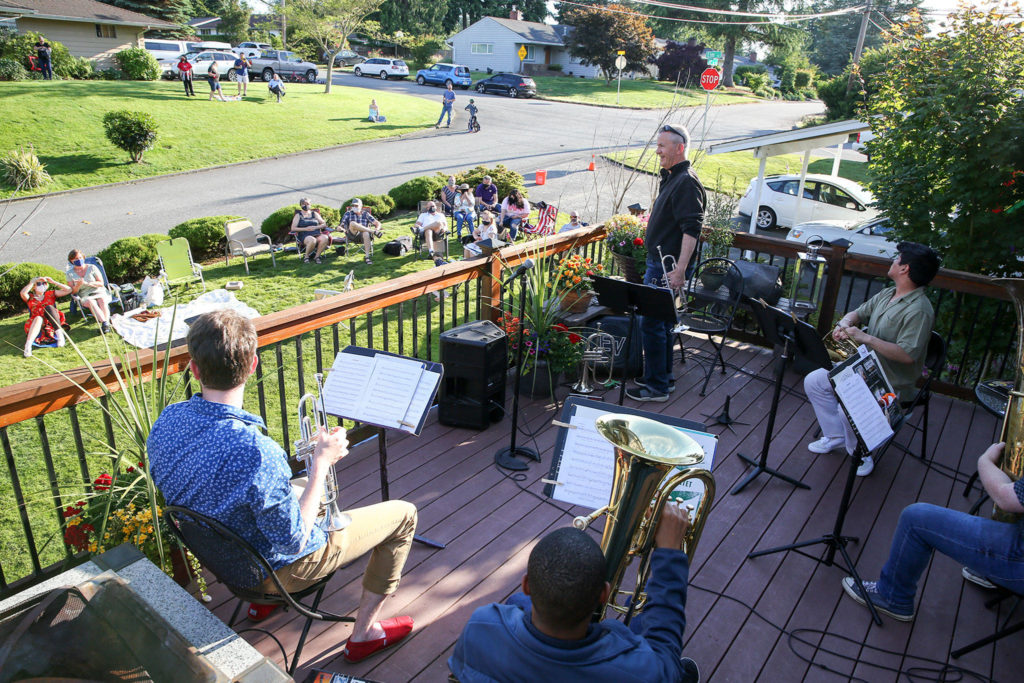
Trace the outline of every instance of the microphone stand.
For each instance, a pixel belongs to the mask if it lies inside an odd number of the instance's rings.
[[[518,278],[520,282],[520,293],[518,310],[519,326],[515,369],[516,373],[514,383],[513,396],[511,437],[509,446],[501,449],[495,453],[495,463],[501,468],[517,471],[522,471],[528,468],[528,464],[515,459],[516,454],[538,462],[542,461],[539,454],[531,448],[516,445],[518,428],[520,385],[521,387],[524,340],[524,324],[527,270],[523,270],[518,277],[509,281],[510,285]]]

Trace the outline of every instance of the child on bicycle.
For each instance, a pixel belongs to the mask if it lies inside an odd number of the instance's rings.
[[[474,104],[474,99],[471,98],[468,105],[464,109],[468,111],[470,116],[468,126],[468,132],[479,132],[480,128],[477,118],[478,107]]]

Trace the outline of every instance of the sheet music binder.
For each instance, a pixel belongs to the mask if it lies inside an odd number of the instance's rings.
[[[866,455],[889,439],[902,417],[902,412],[898,398],[875,353],[873,350],[859,353],[838,364],[829,371],[828,378],[839,404],[857,439],[859,445]],[[850,410],[837,389],[838,384],[844,375],[850,371],[858,372],[868,389],[876,400],[885,394],[892,394],[894,398],[888,407],[879,409],[887,420],[891,432],[887,437],[876,443],[869,443],[865,440],[862,430],[864,425],[860,425],[851,415]],[[858,368],[865,368],[866,372],[858,371]]]
[[[443,364],[436,362],[430,362],[398,355],[390,352],[354,346],[347,346],[338,353],[324,383],[324,399],[328,414],[338,417],[349,419],[383,428],[395,428],[417,436],[422,432],[429,409],[433,404],[443,376]],[[389,357],[411,361],[419,365],[420,375],[414,378],[410,375],[409,380],[415,380],[415,387],[410,405],[415,405],[419,408],[411,420],[398,425],[392,424],[383,424],[361,410],[345,410],[355,414],[343,414],[337,410],[331,411],[331,404],[338,402],[328,394],[351,391],[351,387],[345,387],[337,384],[341,377],[332,369],[342,362],[346,354],[363,358]],[[370,386],[363,389],[370,390]]]
[[[562,424],[571,425],[578,408],[592,409],[603,414],[625,414],[649,418],[667,425],[698,433],[717,441],[716,435],[705,432],[705,426],[701,423],[661,414],[648,412],[627,407],[611,405],[578,396],[569,396],[565,401],[559,420]],[[548,473],[543,493],[549,497],[555,497],[556,487],[560,485],[553,482],[558,482],[567,440],[571,428],[560,426],[557,437],[551,466]],[[603,472],[596,473],[599,478],[608,480],[606,485],[610,487],[614,463],[609,459],[606,476]],[[597,507],[608,503],[606,497]]]

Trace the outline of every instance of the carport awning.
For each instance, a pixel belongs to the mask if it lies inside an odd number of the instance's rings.
[[[796,216],[794,223],[798,222],[800,206],[803,198],[806,175],[811,151],[817,148],[844,144],[851,134],[869,130],[869,124],[858,120],[847,120],[805,128],[778,132],[711,145],[707,154],[717,154],[740,151],[752,150],[755,157],[760,159],[754,206],[749,226],[749,232],[754,233],[756,229],[755,222],[763,189],[767,157],[786,154],[803,152],[804,156],[800,176],[800,182],[797,195]],[[832,172],[833,176],[837,175],[841,154],[840,146]]]

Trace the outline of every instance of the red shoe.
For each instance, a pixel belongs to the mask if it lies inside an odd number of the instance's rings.
[[[346,661],[353,663],[357,663],[370,656],[386,648],[399,642],[409,634],[413,627],[413,619],[407,615],[378,621],[385,633],[384,637],[373,640],[357,642],[348,641],[343,654]]]
[[[274,604],[250,603],[247,613],[250,621],[255,622],[259,622],[270,616],[281,605]]]

